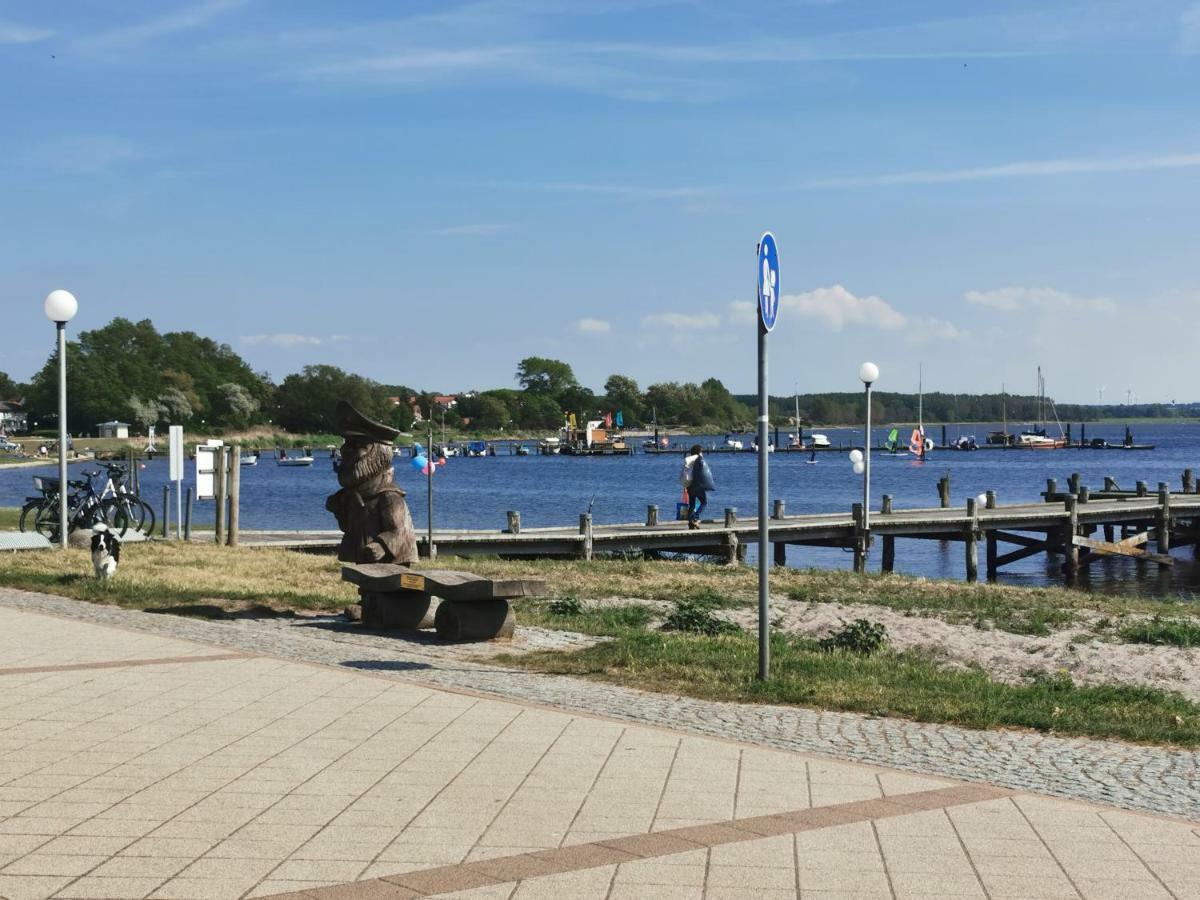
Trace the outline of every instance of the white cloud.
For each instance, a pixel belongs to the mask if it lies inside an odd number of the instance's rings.
[[[889,330],[899,330],[906,326],[906,317],[878,296],[858,297],[839,284],[796,295],[783,295],[780,300],[782,309],[781,316],[791,313],[819,319],[832,331],[842,331],[848,325],[860,325]]]
[[[970,290],[964,296],[968,303],[1001,311],[1075,309],[1097,312],[1113,312],[1117,304],[1109,298],[1093,298],[1081,297],[1052,288],[1007,287],[999,289],[984,291]]]
[[[292,333],[275,333],[244,336],[239,337],[240,342],[249,345],[271,345],[284,348],[291,348],[300,346],[319,345],[323,343],[323,339],[319,337]],[[341,340],[343,336],[335,336],[334,340]]]
[[[917,319],[910,320],[905,337],[906,341],[913,344],[919,344],[935,341],[943,343],[957,341],[964,341],[970,338],[970,333],[952,322],[935,317],[925,317]]]
[[[0,45],[32,43],[43,40],[53,35],[53,31],[0,20]]]
[[[611,324],[607,321],[594,318],[584,318],[577,321],[574,326],[575,330],[580,334],[599,335],[606,335],[612,332]]]
[[[714,313],[661,313],[645,316],[642,321],[645,327],[651,329],[666,329],[673,332],[714,329],[721,325],[721,317]]]
[[[432,236],[483,236],[495,234],[508,230],[513,226],[505,224],[489,223],[473,223],[469,224],[443,227],[431,230],[427,233]]]
[[[82,39],[78,45],[87,50],[110,50],[205,26],[222,14],[244,5],[247,0],[205,0],[195,5],[176,10],[167,14],[132,25],[113,29]]]
[[[1179,45],[1181,52],[1192,54],[1200,53],[1200,3],[1196,3],[1186,9],[1181,16],[1181,32]]]
[[[799,189],[847,188],[853,187],[948,183],[1003,178],[1136,172],[1200,167],[1200,153],[1182,153],[1144,157],[1091,158],[1073,158],[1016,162],[992,166],[939,170],[923,170],[867,176],[854,176],[807,180],[795,186]]]

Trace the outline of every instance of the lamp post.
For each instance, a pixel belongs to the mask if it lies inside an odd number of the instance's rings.
[[[870,545],[869,518],[870,463],[871,457],[871,394],[872,384],[879,378],[879,369],[873,362],[864,362],[859,368],[859,376],[865,387],[866,410],[864,440],[863,522],[866,548]]]
[[[47,317],[56,324],[59,368],[59,546],[65,550],[68,545],[68,508],[67,455],[66,360],[66,349],[65,326],[75,315],[78,309],[77,300],[69,291],[58,289],[48,294],[44,302],[44,311]]]

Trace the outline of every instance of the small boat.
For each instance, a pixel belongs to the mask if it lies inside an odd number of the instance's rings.
[[[243,454],[240,458],[240,465],[245,466],[257,466],[259,459],[259,454],[255,452],[251,454]]]
[[[278,453],[276,462],[278,466],[285,466],[294,467],[311,466],[314,461],[314,457],[306,449],[301,456],[289,456],[286,450],[281,448]]]
[[[518,445],[514,450],[514,454],[518,456],[526,456],[530,455],[529,448],[524,445]]]
[[[818,448],[828,448],[832,445],[827,435],[813,432],[811,436],[811,447]]]
[[[1025,449],[1037,449],[1041,450],[1066,448],[1067,444],[1065,437],[1057,439],[1049,437],[1044,431],[1035,429],[1031,431],[1023,431],[1018,435],[1015,446]]]
[[[483,441],[471,441],[467,446],[465,455],[468,457],[479,458],[489,455],[488,450],[488,445]]]
[[[543,455],[559,455],[561,451],[561,440],[557,437],[549,437],[540,442],[538,446],[539,453]]]

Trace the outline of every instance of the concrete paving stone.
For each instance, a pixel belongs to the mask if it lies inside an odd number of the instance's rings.
[[[876,871],[881,873],[885,871],[883,858],[876,852],[863,852],[832,850],[816,850],[807,849],[798,851],[798,868],[802,870],[831,871]]]
[[[712,865],[708,871],[707,885],[714,887],[732,887],[794,889],[797,877],[796,870],[791,868],[748,866],[722,866]]]
[[[1145,880],[1123,881],[1104,878],[1095,879],[1077,878],[1075,883],[1082,895],[1089,900],[1172,900],[1172,895],[1157,880]],[[1180,894],[1179,897],[1192,896],[1188,894]]]
[[[751,841],[715,846],[710,851],[711,866],[764,867],[779,867],[791,869],[795,867],[795,848],[793,835],[782,835]]]
[[[799,858],[803,861],[806,851],[836,851],[864,853],[878,855],[878,848],[875,835],[870,824],[865,822],[837,826],[813,831],[801,832],[794,835]]]
[[[295,881],[271,879],[262,882],[251,890],[246,896],[250,898],[271,897],[278,895],[303,894],[309,890],[327,887],[326,882],[316,881]]]
[[[0,822],[0,835],[7,834],[56,836],[65,832],[79,824],[77,819],[50,819],[20,815]]]
[[[387,842],[362,843],[347,841],[327,841],[321,836],[294,850],[290,855],[291,859],[332,860],[353,860],[368,863],[376,858],[383,849],[387,846]]]
[[[277,868],[270,871],[270,877],[288,880],[321,880],[331,882],[348,882],[357,880],[359,875],[367,865],[362,861],[289,859],[279,863]]]
[[[107,860],[107,856],[97,855],[88,855],[45,854],[40,851],[26,855],[5,867],[4,874],[21,875],[65,876],[77,876],[85,874]]]
[[[66,832],[70,835],[117,837],[129,837],[133,838],[145,836],[161,827],[162,823],[156,820],[99,819],[98,818],[80,824]]]
[[[608,896],[608,900],[703,900],[704,892],[702,888],[692,886],[668,885],[614,884]]]
[[[126,837],[70,835],[63,835],[38,847],[38,853],[77,855],[96,855],[111,856],[133,842],[137,838]]]
[[[926,873],[900,872],[891,872],[890,881],[897,898],[954,897],[987,900],[987,896],[978,878],[973,875],[957,875],[945,874],[932,878]]]
[[[1130,842],[1129,846],[1136,855],[1148,863],[1187,864],[1200,864],[1200,839],[1189,843],[1144,843]]]
[[[1007,857],[1040,858],[1050,859],[1051,855],[1043,843],[1035,838],[1018,840],[1014,839],[998,839],[975,838],[963,841],[972,859],[978,859],[984,857]]]
[[[88,874],[99,877],[157,877],[160,881],[176,875],[193,862],[193,857],[135,857],[115,856],[102,864]]]
[[[882,841],[892,838],[922,837],[947,839],[957,843],[957,836],[951,823],[941,808],[879,820],[874,824]]]
[[[971,862],[978,873],[1002,877],[1008,875],[1027,877],[1044,877],[1061,879],[1064,875],[1063,867],[1051,856],[989,856],[971,854]]]
[[[232,878],[260,880],[275,868],[277,861],[248,858],[236,858],[202,857],[177,874],[181,878]]]
[[[1079,894],[1065,877],[1053,878],[1046,877],[1004,874],[981,874],[981,879],[989,896],[993,898],[1044,898],[1044,900],[1057,900],[1057,898],[1078,898]]]
[[[0,896],[10,900],[42,900],[53,895],[67,884],[74,880],[74,876],[46,876],[12,875],[0,873]]]
[[[866,889],[853,892],[837,891],[805,890],[802,888],[800,894],[800,900],[894,900],[891,890]]]
[[[800,870],[799,877],[801,891],[823,891],[846,892],[858,894],[866,894],[883,892],[890,893],[889,883],[885,874],[874,871],[846,871],[836,872],[826,871]]]
[[[691,866],[671,865],[664,865],[655,860],[643,860],[618,865],[614,884],[672,885],[687,886],[701,886],[705,884],[706,869],[703,863]]]
[[[604,866],[548,877],[529,879],[520,883],[511,900],[564,900],[569,897],[573,900],[606,900],[616,867]]]
[[[145,897],[161,883],[162,879],[154,877],[108,877],[86,876],[72,882],[56,893],[53,897],[74,900],[138,900]]]
[[[27,854],[55,839],[47,835],[17,834],[0,834],[0,854],[7,856],[18,856]]]
[[[709,886],[704,893],[705,900],[795,900],[799,895],[795,888],[783,889],[777,889],[757,887],[749,887],[743,888],[723,886]]]
[[[154,889],[149,896],[155,900],[196,900],[200,898],[207,900],[236,900],[255,886],[257,881],[233,878],[174,878]]]

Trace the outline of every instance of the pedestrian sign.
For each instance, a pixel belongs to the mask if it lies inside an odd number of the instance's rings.
[[[776,242],[772,234],[768,232],[760,239],[758,253],[758,302],[761,322],[766,331],[772,330],[775,325],[779,306],[779,268]]]

